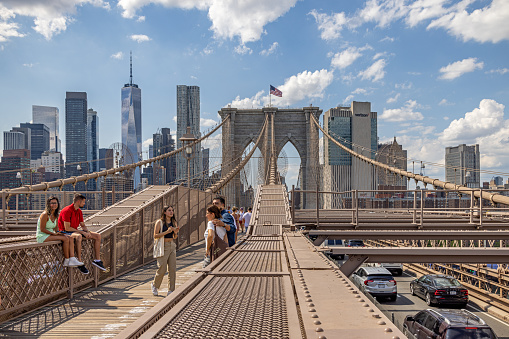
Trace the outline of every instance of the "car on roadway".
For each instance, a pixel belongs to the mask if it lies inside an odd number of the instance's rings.
[[[385,268],[390,271],[393,275],[401,276],[403,272],[403,264],[399,263],[374,263],[370,264],[367,265],[371,266],[376,267],[381,267]]]
[[[365,247],[363,240],[351,239],[346,242],[346,246],[349,247]]]
[[[397,284],[391,273],[386,269],[382,267],[360,267],[357,271],[352,274],[351,280],[362,292],[371,294],[373,297],[382,298],[388,298],[394,302],[397,298]]]
[[[410,290],[411,294],[423,298],[428,306],[432,306],[436,304],[451,304],[460,305],[463,309],[468,304],[468,289],[461,284],[458,280],[451,276],[438,274],[422,275],[421,277],[410,282]]]
[[[483,320],[467,310],[449,309],[428,309],[419,312],[413,316],[407,316],[404,321],[403,326],[403,333],[408,336],[411,334],[418,339],[426,339],[430,338],[435,339],[497,339],[496,335],[493,331]]]
[[[321,247],[324,248],[329,248],[323,252],[328,255],[333,259],[340,259],[340,260],[344,259],[345,254],[343,253],[335,253],[334,254],[333,249],[341,248],[345,248],[345,244],[344,240],[340,239],[327,239],[322,243]]]

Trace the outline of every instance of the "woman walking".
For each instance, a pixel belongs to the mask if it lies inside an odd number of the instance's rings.
[[[224,227],[214,225],[213,220],[217,219],[221,219],[221,213],[219,208],[215,205],[211,205],[206,209],[207,227],[204,234],[205,242],[205,248],[206,250],[203,265],[204,269],[211,261],[210,251],[216,232],[217,232],[219,238],[223,240],[227,246],[228,242],[226,228]]]
[[[155,240],[164,237],[164,254],[160,257],[157,258],[158,269],[155,275],[154,280],[151,284],[152,293],[156,296],[158,295],[158,290],[160,287],[164,276],[168,271],[168,295],[175,290],[176,270],[176,241],[179,230],[174,213],[174,210],[172,206],[163,207],[161,218],[155,222],[154,235]]]
[[[58,233],[57,224],[59,215],[60,207],[58,199],[52,195],[46,202],[46,207],[38,219],[36,235],[37,242],[41,243],[49,241],[62,241],[63,247],[64,261],[63,266],[79,266],[84,265],[74,255],[74,241],[70,236]]]

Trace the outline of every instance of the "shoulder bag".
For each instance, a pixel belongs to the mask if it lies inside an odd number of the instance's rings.
[[[215,227],[214,229],[214,236],[213,241],[211,245],[209,255],[212,263],[212,261],[213,261],[223,254],[226,250],[228,246],[228,245],[224,240],[219,237],[217,233]]]

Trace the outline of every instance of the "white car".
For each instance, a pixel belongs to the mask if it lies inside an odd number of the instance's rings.
[[[394,302],[397,298],[397,284],[392,275],[388,270],[382,267],[360,267],[350,278],[353,282],[362,292],[371,294],[374,297],[385,297]]]
[[[331,258],[336,259],[344,259],[345,254],[338,254],[336,250],[336,253],[333,253],[332,249],[337,248],[344,248],[345,244],[344,240],[340,239],[326,239],[321,245],[322,248],[328,248],[332,250],[328,250],[324,251],[324,253],[329,255]]]

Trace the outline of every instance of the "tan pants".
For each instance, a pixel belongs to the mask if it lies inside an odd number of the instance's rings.
[[[164,276],[168,271],[168,291],[175,291],[176,273],[176,245],[174,241],[170,242],[164,242],[164,255],[156,259],[157,261],[158,269],[156,272],[154,279],[154,284],[157,289],[159,289],[161,285]]]

